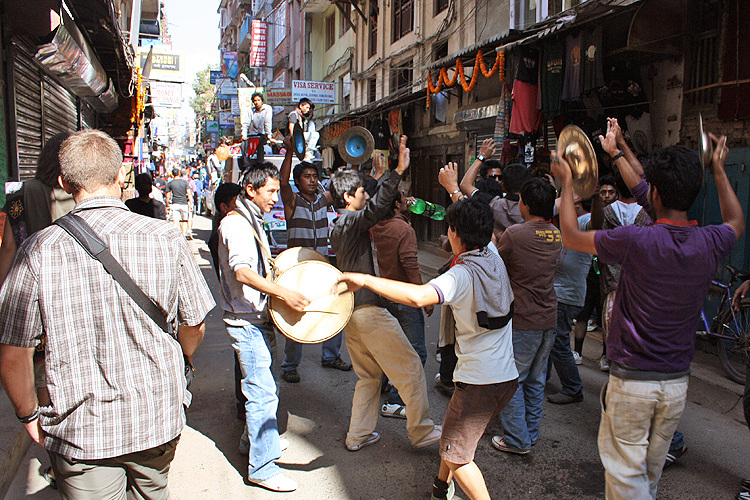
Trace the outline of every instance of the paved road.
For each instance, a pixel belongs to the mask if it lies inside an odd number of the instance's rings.
[[[275,499],[281,498],[310,499],[412,500],[428,498],[438,462],[436,446],[414,451],[408,443],[403,420],[380,418],[381,442],[355,453],[346,451],[343,444],[356,377],[353,372],[339,372],[320,367],[319,346],[305,346],[301,368],[302,383],[280,385],[279,427],[292,445],[282,456],[281,465],[300,485],[299,491],[289,494],[273,493],[245,485],[246,459],[236,451],[242,425],[235,416],[232,355],[218,308],[208,317],[206,337],[197,354],[193,403],[170,475],[171,497],[176,500]],[[595,445],[599,417],[598,394],[607,376],[598,370],[597,360],[602,346],[596,338],[587,339],[581,371],[586,399],[580,404],[557,406],[545,403],[541,437],[528,456],[505,455],[490,445],[490,437],[500,429],[494,422],[478,447],[476,461],[484,472],[492,498],[525,499],[599,499],[604,497],[603,471]],[[689,401],[680,426],[691,449],[686,457],[663,474],[658,499],[732,499],[741,478],[750,477],[747,451],[750,447],[750,433],[744,424],[739,399],[742,387],[725,379],[715,356],[698,352],[690,382]],[[26,456],[6,499],[59,499],[38,474],[49,463],[44,451],[34,445]],[[426,366],[432,418],[441,422],[449,400],[433,388],[432,379],[438,367],[431,355]],[[218,287],[205,245],[196,239],[192,244],[204,274],[216,295]],[[436,313],[427,323],[428,352],[434,352],[439,320]],[[199,218],[195,226],[200,237],[208,238],[209,221]],[[547,389],[552,393],[560,387],[554,374]]]

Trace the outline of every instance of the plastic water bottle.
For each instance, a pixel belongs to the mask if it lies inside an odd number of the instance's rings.
[[[415,198],[413,202],[409,206],[409,210],[413,213],[423,215],[431,218],[434,220],[443,220],[446,212],[444,207],[438,204],[434,204],[419,198]]]

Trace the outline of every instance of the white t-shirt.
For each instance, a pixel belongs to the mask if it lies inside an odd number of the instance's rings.
[[[458,359],[454,374],[454,381],[477,385],[485,385],[505,382],[518,377],[513,351],[512,338],[512,319],[505,327],[495,330],[489,330],[479,326],[476,315],[471,274],[461,265],[455,265],[445,273],[430,281],[429,284],[436,288],[443,299],[442,303],[451,306],[456,324],[456,342],[455,351]]]

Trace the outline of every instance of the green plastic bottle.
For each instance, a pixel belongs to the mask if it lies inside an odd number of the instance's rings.
[[[416,197],[413,202],[409,206],[409,210],[413,213],[423,215],[431,218],[434,220],[443,220],[445,216],[445,209],[442,205],[432,203]]]

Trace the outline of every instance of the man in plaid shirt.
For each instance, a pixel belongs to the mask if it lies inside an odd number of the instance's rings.
[[[176,337],[161,330],[82,246],[56,224],[31,235],[20,248],[0,294],[0,377],[17,415],[32,438],[47,449],[63,498],[121,498],[126,493],[149,499],[168,499],[167,475],[185,420],[185,409],[192,400],[185,383],[183,354],[190,361],[203,336],[205,316],[216,305],[181,232],[166,222],[131,213],[119,199],[126,172],[119,147],[111,137],[94,129],[75,133],[63,143],[60,153],[61,185],[76,198],[74,213],[83,218],[109,247],[111,254],[175,327]],[[34,387],[32,354],[42,334],[46,333],[46,379],[52,405],[39,408]]]

